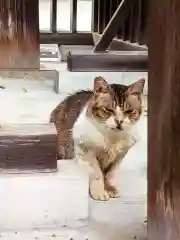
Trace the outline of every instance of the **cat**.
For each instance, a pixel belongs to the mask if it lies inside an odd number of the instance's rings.
[[[64,137],[64,142],[69,143],[69,146],[65,144],[67,149],[68,147],[72,153],[74,150],[75,159],[79,162],[85,163],[88,167],[90,178],[90,194],[93,199],[104,201],[109,200],[109,198],[116,198],[120,196],[117,188],[110,183],[113,171],[116,167],[123,159],[129,150],[136,142],[136,138],[133,134],[132,128],[140,118],[142,111],[142,95],[145,82],[145,79],[140,79],[129,86],[117,84],[108,84],[104,78],[100,77],[96,77],[94,80],[94,87],[93,91],[80,91],[66,98],[51,114],[51,122],[54,122],[59,135]]]

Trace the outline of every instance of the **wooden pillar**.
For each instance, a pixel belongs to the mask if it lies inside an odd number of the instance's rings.
[[[148,23],[149,27],[148,45],[149,55],[149,90],[148,94],[149,98],[148,106],[149,112],[149,134],[148,143],[149,147],[148,151],[148,228],[149,240],[180,240],[180,25],[180,0],[151,0],[149,3],[149,19]]]
[[[40,57],[39,48],[39,2],[36,0],[0,0],[0,52],[1,56],[0,61],[0,69],[38,69],[40,65],[39,55]]]

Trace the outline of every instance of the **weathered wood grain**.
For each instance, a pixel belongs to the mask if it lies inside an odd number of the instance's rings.
[[[180,240],[180,29],[179,25],[180,19],[180,0],[152,0],[148,2],[150,8],[148,25],[149,25],[148,47],[149,51],[149,79],[148,98],[149,96],[148,107],[149,124],[148,151],[148,230],[149,240]]]
[[[56,156],[56,132],[55,127],[51,124],[20,124],[16,125],[3,126],[0,130],[0,170],[34,170],[32,169],[39,170],[51,170],[56,169],[57,165]]]
[[[0,51],[1,55],[0,64],[0,69],[38,69],[40,66],[40,62],[39,55],[40,57],[39,42],[39,2],[36,0],[0,0]]]

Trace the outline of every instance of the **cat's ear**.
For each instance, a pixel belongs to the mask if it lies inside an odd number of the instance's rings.
[[[142,78],[140,79],[134,83],[130,85],[129,86],[127,92],[129,94],[142,94],[143,92],[144,87],[145,83],[145,80],[146,79]]]
[[[105,93],[109,91],[110,90],[110,86],[109,85],[103,77],[99,76],[100,77],[96,77],[94,80],[94,92],[103,92]]]

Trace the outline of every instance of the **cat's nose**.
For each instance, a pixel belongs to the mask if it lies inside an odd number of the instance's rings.
[[[116,120],[117,125],[120,126],[123,124],[123,120]]]
[[[123,130],[122,123],[124,122],[122,120],[118,120],[116,121],[117,125],[116,128],[119,130]]]

